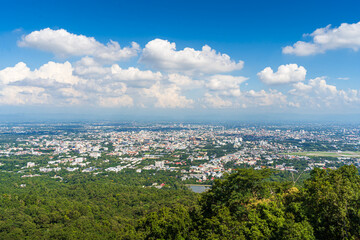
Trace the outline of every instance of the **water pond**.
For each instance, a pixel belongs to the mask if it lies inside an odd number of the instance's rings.
[[[200,193],[204,192],[210,188],[212,186],[210,185],[198,185],[190,184],[188,185],[187,185],[193,192]]]

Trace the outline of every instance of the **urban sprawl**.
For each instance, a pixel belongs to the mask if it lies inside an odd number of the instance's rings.
[[[120,174],[125,171],[132,171],[136,174],[154,173],[161,171],[169,171],[175,173],[177,178],[185,183],[209,183],[213,180],[221,177],[237,168],[272,169],[300,174],[309,171],[315,167],[335,169],[343,165],[353,164],[360,168],[360,128],[356,126],[348,127],[328,125],[307,124],[301,125],[253,125],[241,124],[232,126],[200,124],[136,124],[132,123],[124,124],[94,124],[82,123],[80,124],[26,124],[8,125],[4,124],[0,126],[1,141],[0,150],[0,171],[17,174],[24,178],[44,176],[48,176],[62,181],[63,175],[68,173],[91,174],[95,175]],[[153,183],[153,187],[162,188],[165,183]],[[12,162],[12,158],[18,161]]]

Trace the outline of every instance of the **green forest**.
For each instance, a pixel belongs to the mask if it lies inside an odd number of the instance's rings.
[[[22,180],[26,187],[18,186],[13,175],[6,173],[0,173],[0,239],[208,239],[360,239],[360,178],[358,170],[353,166],[344,166],[336,170],[313,169],[308,179],[297,185],[289,181],[276,181],[276,172],[268,170],[239,169],[221,179],[215,180],[210,190],[200,194],[194,193],[181,185],[160,189],[133,184],[131,179],[127,185],[126,180],[118,181],[92,176],[80,176],[75,174],[64,181],[56,181],[52,179],[39,177]]]

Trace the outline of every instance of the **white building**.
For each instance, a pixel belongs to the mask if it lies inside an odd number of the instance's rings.
[[[101,156],[101,153],[97,152],[91,152],[89,155],[90,157],[97,158]]]
[[[164,161],[156,161],[155,163],[155,167],[160,168],[164,168]]]
[[[33,162],[27,162],[27,166],[25,167],[30,168],[35,166],[35,163]]]

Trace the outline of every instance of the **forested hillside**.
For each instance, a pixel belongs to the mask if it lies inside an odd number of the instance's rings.
[[[23,188],[12,182],[17,180],[1,173],[0,222],[0,239],[138,239],[135,229],[138,220],[150,212],[157,211],[164,207],[172,208],[176,203],[188,207],[192,206],[196,200],[196,194],[186,189],[158,189],[134,185],[130,178],[126,185],[109,179],[100,179],[94,176],[75,175],[62,182],[44,177],[27,179],[26,184]]]
[[[304,182],[303,186],[294,186],[293,183],[273,181],[272,172],[267,170],[240,169],[221,180],[216,180],[210,190],[200,195],[181,188],[164,189],[146,188],[139,186],[126,186],[120,183],[96,179],[91,177],[80,179],[74,178],[66,183],[31,179],[26,188],[16,188],[2,184],[0,202],[0,239],[7,239],[360,239],[360,179],[358,170],[352,166],[345,166],[337,170],[314,169],[309,179]],[[11,180],[2,174],[1,182],[10,184]]]
[[[137,230],[144,233],[143,238],[148,239],[360,239],[360,179],[357,168],[350,166],[346,166],[336,170],[324,170],[316,169],[312,171],[310,179],[305,182],[303,187],[298,188],[288,183],[274,182],[267,180],[272,173],[266,170],[256,171],[249,169],[242,169],[233,174],[229,175],[223,180],[217,180],[211,189],[202,195],[197,205],[187,210],[183,206],[179,206],[175,209],[165,208],[160,211],[144,217],[138,226]]]

